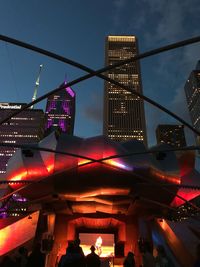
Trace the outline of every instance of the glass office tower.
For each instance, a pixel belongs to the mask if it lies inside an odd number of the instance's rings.
[[[104,93],[104,135],[116,141],[124,141],[134,139],[140,140],[147,146],[146,128],[144,109],[144,104],[143,100],[129,92],[119,87],[108,82],[105,82]],[[105,65],[112,65],[120,61],[131,58],[138,54],[138,48],[136,36],[109,36],[106,38],[105,61]],[[140,68],[139,62],[137,61],[116,68],[111,70],[106,73],[109,78],[111,78],[128,87],[142,93],[142,86]]]

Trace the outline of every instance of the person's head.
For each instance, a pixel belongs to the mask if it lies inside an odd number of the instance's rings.
[[[91,252],[94,253],[95,249],[94,245],[93,244],[90,248]]]
[[[41,251],[41,244],[40,243],[36,243],[33,248],[33,251],[31,252],[36,253],[40,253]]]
[[[75,247],[79,247],[79,246],[81,242],[79,238],[75,240],[74,241],[74,245]]]
[[[166,256],[164,247],[162,245],[158,245],[160,246],[157,246],[156,250],[157,248],[157,251],[158,255],[164,257]]]
[[[134,253],[130,251],[129,251],[127,255],[127,258],[131,260],[134,259]]]
[[[66,249],[66,254],[69,253],[73,253],[74,251],[74,242],[70,242],[69,241],[68,246]]]
[[[144,253],[147,252],[151,253],[152,251],[150,242],[145,242],[143,250],[144,250]]]
[[[28,251],[25,247],[21,246],[23,247],[20,247],[18,251],[20,255],[25,255],[25,257],[28,253]]]

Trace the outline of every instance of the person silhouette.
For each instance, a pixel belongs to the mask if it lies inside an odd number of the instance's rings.
[[[87,267],[100,267],[100,258],[95,252],[95,248],[93,244],[90,248],[91,252],[91,253],[86,256],[86,261]]]
[[[126,267],[135,267],[136,266],[135,263],[134,254],[132,252],[128,252],[127,256],[124,261],[123,266]]]
[[[44,267],[45,265],[45,257],[46,257],[44,253],[41,252],[41,245],[42,244],[38,243],[34,246],[32,253],[29,255],[28,260],[27,267]]]

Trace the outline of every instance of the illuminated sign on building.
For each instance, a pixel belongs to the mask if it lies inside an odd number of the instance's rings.
[[[23,104],[11,103],[13,104],[9,103],[0,103],[0,109],[20,109],[24,106],[27,104]]]

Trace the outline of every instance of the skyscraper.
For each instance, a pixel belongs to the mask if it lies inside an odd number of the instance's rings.
[[[11,118],[7,123],[0,125],[0,143],[11,144],[23,144],[38,143],[42,139],[44,131],[44,114],[43,110],[37,109],[28,109],[23,111],[16,116]],[[13,155],[17,148],[8,147],[4,147],[0,146],[0,172],[1,176],[6,173],[6,168],[9,158]],[[0,120],[4,119],[15,111],[20,109],[27,104],[21,103],[0,103]]]
[[[136,139],[142,141],[147,145],[146,130],[144,108],[144,104],[143,100],[127,91],[108,82],[105,82],[104,95],[104,135],[116,141],[123,141],[132,139]],[[123,60],[133,57],[138,54],[138,48],[136,36],[109,36],[106,38],[105,65],[111,65]],[[132,89],[142,93],[142,86],[139,61],[137,61],[118,67],[107,72],[108,77],[113,79]]]
[[[45,116],[45,125],[46,135],[52,131],[54,130],[58,130],[65,133],[72,135],[73,135],[74,128],[75,110],[75,93],[71,88],[66,86],[66,87],[55,94],[48,97],[47,102]],[[65,85],[65,83],[61,85],[61,86]]]
[[[196,69],[191,72],[189,77],[187,81],[186,82],[184,89],[185,89],[186,98],[188,106],[189,112],[191,119],[193,125],[196,130],[200,131],[200,60],[197,62]],[[200,136],[198,136],[196,137],[197,143],[199,146],[200,144]]]
[[[186,146],[186,143],[184,131],[184,126],[182,125],[164,124],[160,125],[158,125],[156,129],[156,133],[157,143],[159,144],[163,143],[168,144],[176,148]]]

